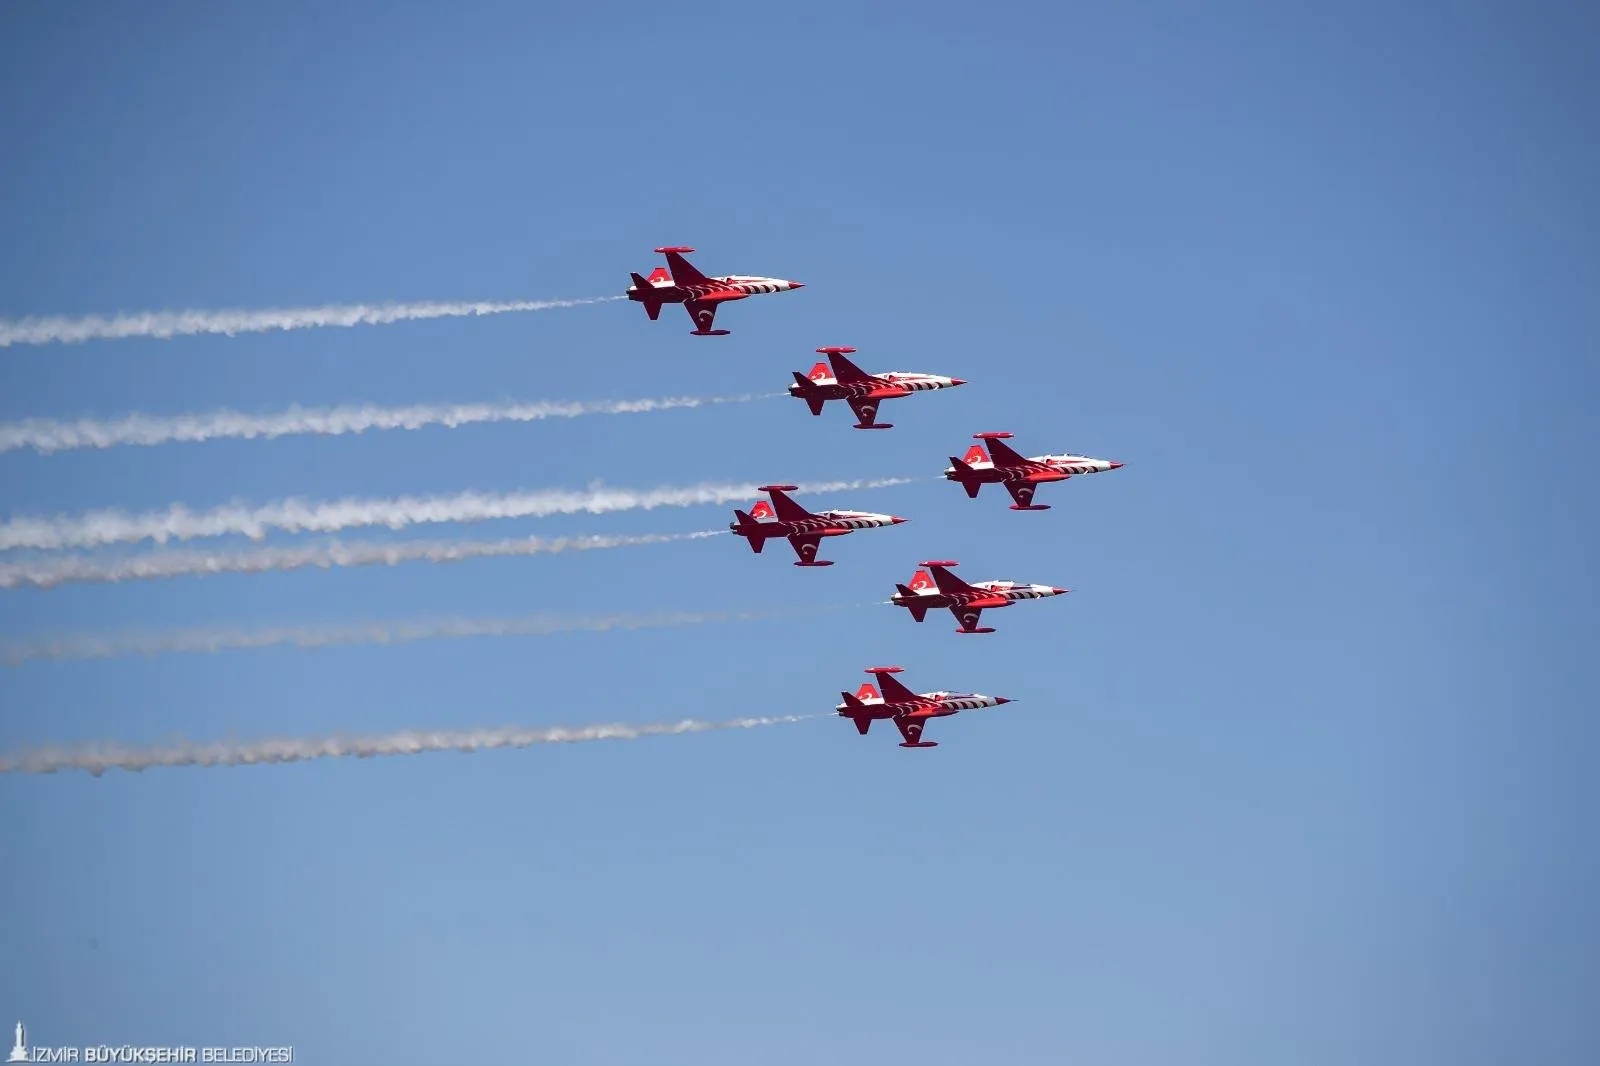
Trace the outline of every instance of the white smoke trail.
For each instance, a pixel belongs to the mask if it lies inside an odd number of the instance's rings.
[[[392,407],[353,405],[325,408],[292,407],[282,412],[254,415],[230,410],[159,417],[137,413],[113,419],[32,419],[0,425],[0,452],[29,448],[46,455],[72,449],[159,445],[174,442],[201,442],[219,439],[269,439],[302,434],[333,435],[358,434],[373,430],[416,430],[432,426],[453,428],[480,423],[522,422],[600,414],[636,413],[748,402],[783,393],[716,397],[679,397],[618,401],[439,404]]]
[[[254,310],[238,309],[143,312],[120,314],[109,317],[94,315],[79,317],[29,317],[18,320],[0,320],[0,348],[21,344],[79,343],[90,340],[140,337],[162,339],[201,334],[236,334],[320,327],[344,327],[393,323],[398,321],[487,315],[565,308],[623,299],[624,295],[587,298],[533,301],[388,303]]]
[[[106,583],[228,573],[266,573],[301,569],[388,565],[417,561],[444,563],[489,557],[524,556],[657,544],[725,535],[725,529],[675,534],[561,536],[552,538],[529,537],[489,541],[432,541],[328,543],[276,548],[269,547],[228,552],[214,552],[201,550],[156,552],[127,557],[68,556],[33,559],[0,564],[0,589],[28,586],[48,589],[65,583]]]
[[[150,657],[170,653],[215,653],[220,651],[290,645],[304,649],[371,644],[393,645],[432,639],[555,635],[561,633],[680,627],[730,621],[751,622],[844,610],[839,606],[776,609],[763,611],[622,613],[596,616],[565,616],[538,615],[515,618],[454,618],[399,622],[373,622],[331,627],[294,626],[248,630],[211,627],[163,632],[110,635],[71,635],[58,638],[0,644],[0,663],[12,667],[29,661],[102,659],[133,655]]]
[[[748,729],[833,716],[814,714],[773,717],[753,717],[717,722],[688,719],[673,723],[631,725],[621,724],[536,729],[517,727],[465,730],[410,730],[370,736],[269,739],[199,743],[180,741],[171,744],[139,748],[108,742],[33,750],[0,757],[0,773],[50,773],[77,769],[98,777],[107,770],[118,768],[135,772],[158,766],[227,766],[298,762],[326,758],[349,757],[365,758],[450,751],[473,752],[503,748],[522,748],[538,745],[685,734],[737,728]]]
[[[260,540],[272,529],[288,532],[334,532],[358,526],[384,526],[395,530],[419,523],[463,522],[582,513],[599,514],[628,510],[720,504],[748,499],[758,493],[755,484],[712,484],[639,490],[603,488],[597,481],[584,491],[553,489],[496,494],[469,491],[452,496],[406,497],[315,502],[293,498],[255,508],[234,504],[197,513],[181,505],[140,515],[108,510],[71,517],[17,517],[0,526],[0,551],[21,548],[58,549],[150,540],[158,542],[235,534]],[[911,477],[825,482],[799,486],[799,492],[831,492],[885,487],[910,483]]]

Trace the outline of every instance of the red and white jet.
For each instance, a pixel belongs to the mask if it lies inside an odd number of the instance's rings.
[[[960,711],[1004,705],[1014,700],[981,694],[938,691],[918,694],[911,691],[891,675],[903,671],[898,665],[867,668],[866,672],[875,675],[879,688],[865,682],[855,695],[842,691],[843,702],[836,706],[837,715],[853,720],[860,734],[866,735],[873,720],[893,720],[905,740],[899,746],[907,748],[927,748],[939,745],[920,739],[928,719],[954,715]]]
[[[785,494],[798,488],[792,485],[760,486],[760,491],[768,493],[772,502],[758,501],[749,513],[735,509],[736,522],[728,524],[732,534],[747,538],[753,551],[760,554],[767,539],[781,536],[788,539],[799,558],[795,566],[832,566],[833,562],[815,558],[822,538],[846,535],[858,529],[876,528],[904,523],[907,519],[891,515],[860,511],[832,510],[812,514]]]
[[[699,336],[728,336],[729,330],[712,328],[719,304],[744,299],[752,295],[794,290],[804,287],[800,282],[776,278],[734,275],[717,277],[705,276],[682,256],[696,250],[690,247],[656,247],[655,252],[665,254],[669,270],[658,266],[647,279],[635,272],[631,273],[633,283],[626,292],[628,300],[643,303],[649,318],[656,321],[664,303],[682,303],[696,327],[691,334]]]
[[[1001,441],[1014,435],[1008,432],[984,432],[973,435],[975,439],[988,441],[990,451],[987,455],[982,444],[971,445],[963,459],[950,456],[951,466],[944,471],[945,478],[960,483],[970,498],[976,498],[983,483],[1002,483],[1015,501],[1010,509],[1036,511],[1050,509],[1049,505],[1032,504],[1032,500],[1038,484],[1065,480],[1074,475],[1097,473],[1122,468],[1121,462],[1070,454],[1024,457]]]
[[[788,387],[789,395],[805,400],[814,416],[821,416],[826,401],[844,399],[857,417],[856,429],[891,429],[893,424],[874,422],[879,403],[883,400],[908,396],[915,392],[944,389],[965,384],[963,379],[930,374],[898,371],[867,374],[844,356],[857,350],[851,347],[823,347],[815,350],[827,356],[828,363],[817,362],[806,377],[793,371],[794,383]]]
[[[967,634],[995,632],[992,627],[977,627],[983,610],[1007,607],[1018,601],[1047,598],[1067,593],[1068,589],[1039,584],[1024,584],[1001,580],[983,581],[969,584],[950,572],[947,568],[957,566],[957,561],[923,561],[909,585],[897,584],[898,593],[889,602],[909,609],[915,622],[922,623],[929,610],[947,608],[961,625],[955,632]]]

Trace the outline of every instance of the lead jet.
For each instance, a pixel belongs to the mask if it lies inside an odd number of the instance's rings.
[[[856,530],[902,524],[908,520],[896,516],[859,511],[831,510],[812,514],[785,494],[798,488],[792,485],[760,486],[759,491],[768,493],[771,502],[759,500],[748,514],[741,510],[735,510],[736,521],[728,525],[731,533],[748,539],[753,552],[760,553],[767,539],[781,537],[788,539],[799,558],[795,566],[831,566],[834,562],[816,559],[821,538],[846,535]]]
[[[954,561],[922,561],[909,585],[897,584],[897,594],[889,602],[908,609],[916,622],[923,622],[928,611],[947,608],[960,624],[957,633],[970,634],[993,633],[993,627],[978,627],[983,610],[1007,607],[1018,601],[1046,598],[1064,594],[1071,590],[1040,584],[1024,584],[1001,580],[983,581],[969,584],[946,569],[959,565]]]
[[[805,400],[814,416],[820,416],[827,401],[844,399],[858,419],[853,428],[864,430],[893,428],[893,424],[874,422],[878,407],[882,400],[904,397],[916,392],[944,389],[965,384],[963,379],[923,373],[896,371],[867,374],[845,356],[857,350],[851,347],[823,347],[815,350],[827,356],[827,362],[817,362],[807,376],[792,372],[795,383],[787,388],[791,396]]]
[[[1009,432],[984,432],[975,434],[973,438],[989,442],[989,454],[980,443],[970,447],[964,458],[950,457],[951,466],[944,471],[944,478],[960,483],[970,498],[976,498],[982,485],[990,483],[1002,483],[1015,501],[1010,509],[1037,511],[1050,509],[1049,505],[1032,504],[1032,500],[1038,484],[1065,480],[1075,475],[1098,473],[1121,468],[1124,464],[1120,462],[1071,454],[1047,455],[1024,457],[1001,441],[1014,435]]]
[[[920,739],[928,719],[954,715],[961,711],[1004,705],[1014,700],[977,693],[936,692],[914,693],[891,675],[903,672],[900,666],[869,667],[865,672],[875,675],[878,687],[865,682],[854,696],[841,690],[843,702],[835,707],[838,716],[852,719],[861,735],[867,735],[872,721],[886,719],[894,722],[904,739],[900,746],[906,748],[927,748],[939,745]]]
[[[630,273],[633,283],[625,293],[630,301],[643,303],[650,321],[656,320],[663,304],[682,303],[696,327],[691,333],[698,336],[721,336],[730,334],[727,329],[712,329],[718,307],[725,302],[744,299],[752,295],[795,290],[804,287],[800,282],[776,278],[734,275],[714,277],[704,275],[684,258],[684,254],[695,252],[691,247],[673,246],[656,248],[655,252],[666,255],[667,268],[657,267],[647,279],[636,272]]]

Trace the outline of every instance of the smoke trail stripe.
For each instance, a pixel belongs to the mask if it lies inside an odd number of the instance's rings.
[[[490,315],[574,307],[625,299],[622,295],[571,299],[491,302],[428,302],[343,305],[256,310],[240,309],[161,311],[111,315],[28,317],[16,320],[0,319],[0,349],[14,345],[73,344],[96,339],[154,338],[161,339],[202,334],[228,335],[308,328],[388,324],[401,321]]]
[[[749,611],[624,613],[590,616],[535,615],[516,618],[451,618],[389,622],[369,622],[339,626],[290,626],[255,629],[203,628],[157,632],[100,635],[81,634],[0,644],[0,665],[15,666],[34,661],[102,659],[135,655],[150,657],[171,653],[209,653],[290,645],[304,650],[368,644],[394,645],[426,640],[483,637],[540,636],[579,632],[671,628],[731,621],[750,622],[799,617],[848,609],[842,605]]]
[[[230,410],[162,416],[137,413],[110,419],[55,419],[33,418],[13,423],[0,423],[0,452],[30,448],[45,456],[68,450],[201,442],[222,439],[271,440],[290,435],[341,435],[390,430],[417,430],[429,427],[456,428],[483,423],[524,422],[602,414],[639,413],[753,401],[787,394],[774,393],[715,397],[670,397],[655,399],[573,402],[552,401],[492,403],[424,404],[390,407],[363,404],[318,408],[293,407],[277,413],[251,414]]]
[[[291,498],[253,508],[235,503],[199,513],[177,504],[164,511],[139,514],[108,510],[50,518],[27,516],[13,518],[0,525],[0,550],[31,548],[54,550],[150,540],[160,542],[239,534],[259,541],[272,529],[290,533],[333,532],[360,526],[385,526],[394,530],[421,523],[470,522],[579,513],[600,514],[629,510],[723,504],[758,495],[755,484],[703,484],[642,490],[604,488],[597,483],[586,490],[549,489],[495,494],[471,491],[449,496],[414,496],[383,499],[350,498],[320,502]],[[799,486],[799,492],[832,492],[897,486],[917,479],[883,478],[864,480],[822,482]]]
[[[249,741],[185,742],[138,748],[114,742],[37,749],[0,757],[0,773],[51,773],[78,769],[98,777],[110,768],[136,772],[159,766],[226,766],[276,764],[342,757],[365,758],[450,751],[471,752],[538,745],[676,735],[731,729],[748,729],[834,716],[827,714],[754,717],[717,722],[688,719],[673,723],[631,725],[622,723],[581,727],[530,728],[522,727],[465,730],[407,731],[367,736],[266,739]]]
[[[547,538],[533,537],[487,541],[455,541],[425,540],[390,543],[331,541],[327,543],[218,552],[201,550],[154,552],[124,557],[64,556],[0,563],[0,590],[26,586],[48,589],[65,583],[114,583],[133,580],[152,580],[194,575],[279,572],[310,568],[325,569],[416,562],[448,563],[480,558],[528,556],[657,544],[725,535],[724,529],[688,533],[627,535],[582,535]]]

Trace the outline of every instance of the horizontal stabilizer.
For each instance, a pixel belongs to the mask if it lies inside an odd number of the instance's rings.
[[[635,272],[631,272],[631,277],[636,291],[640,293],[648,318],[653,321],[657,320],[662,308],[662,301],[656,297],[654,291],[655,287],[651,282]]]
[[[914,602],[903,604],[910,612],[914,620],[919,623],[924,621],[928,609],[926,605]],[[914,601],[921,598],[918,593],[904,585],[897,583],[896,587],[901,596]]]
[[[826,402],[825,398],[817,394],[815,387],[810,380],[797,372],[791,372],[799,391],[797,395],[804,399],[813,415],[818,417],[822,414]]]
[[[859,734],[864,735],[868,734],[872,720],[871,714],[863,704],[848,692],[840,691],[844,704],[852,712],[849,716],[856,726]]]
[[[982,484],[973,476],[975,472],[971,466],[961,459],[951,456],[950,461],[955,472],[969,498],[977,498]]]
[[[762,552],[767,538],[759,531],[751,531],[750,527],[759,525],[756,519],[742,510],[735,509],[737,527],[733,532],[747,539],[753,552],[758,554]]]

